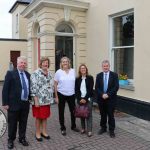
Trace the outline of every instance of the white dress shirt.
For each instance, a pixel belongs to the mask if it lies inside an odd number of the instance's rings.
[[[80,86],[81,96],[83,99],[85,97],[87,92],[86,87],[85,81],[86,77],[82,77],[82,81]]]

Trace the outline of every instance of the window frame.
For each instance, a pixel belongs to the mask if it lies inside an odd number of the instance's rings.
[[[110,35],[110,52],[111,68],[114,72],[114,66],[115,68],[114,62],[115,62],[114,58],[115,60],[114,55],[115,49],[120,49],[133,48],[133,51],[134,53],[135,43],[133,45],[129,46],[114,46],[114,39],[115,41],[114,36],[114,30],[113,32],[114,26],[114,18],[121,17],[121,16],[133,14],[134,16],[134,11],[135,10],[131,9],[129,10],[128,10],[114,14],[109,16],[110,26],[110,33],[109,31]],[[126,86],[130,87],[128,86],[133,86],[134,76],[134,67],[133,70],[133,79],[128,79],[130,83],[131,84]],[[134,38],[135,40],[135,37]],[[134,58],[134,55],[133,56]]]

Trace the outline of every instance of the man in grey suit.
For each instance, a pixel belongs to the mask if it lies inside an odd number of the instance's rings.
[[[19,141],[23,146],[27,146],[29,145],[27,141],[26,140],[26,135],[25,137],[26,131],[27,122],[29,110],[29,101],[30,78],[30,74],[26,71],[25,70],[27,64],[26,57],[22,56],[21,56],[17,58],[17,69],[11,70],[13,71],[8,71],[5,77],[5,79],[2,92],[2,102],[3,108],[7,110],[8,122],[8,149],[13,149],[14,145],[14,143],[13,143],[16,137],[17,127],[18,122],[19,124]]]

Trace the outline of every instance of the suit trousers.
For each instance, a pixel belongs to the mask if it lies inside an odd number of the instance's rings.
[[[101,117],[100,124],[101,128],[105,130],[106,128],[107,130],[107,121],[108,119],[109,131],[114,131],[115,127],[115,123],[114,112],[115,108],[113,104],[111,104],[109,100],[104,100],[99,103],[99,108]]]
[[[82,129],[85,129],[86,125],[87,122],[87,130],[88,132],[92,132],[92,107],[93,103],[92,100],[88,102],[88,105],[90,113],[88,118],[81,118],[81,125]]]
[[[66,128],[64,124],[64,118],[65,104],[67,102],[69,107],[71,118],[71,129],[76,128],[75,119],[74,113],[75,105],[75,95],[67,96],[64,95],[58,92],[59,104],[58,103],[59,116],[59,120],[61,128],[60,129],[62,130],[66,130]]]
[[[18,131],[19,135],[19,139],[25,139],[26,132],[27,122],[29,111],[29,102],[27,101],[21,101],[20,105],[20,109],[15,111],[12,111],[8,110],[8,140],[10,141],[14,141],[16,139],[16,135],[18,123],[19,123],[19,129]]]

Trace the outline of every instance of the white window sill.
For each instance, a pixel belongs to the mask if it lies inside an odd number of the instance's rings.
[[[134,91],[134,86],[132,85],[119,85],[119,88],[122,89],[133,91]]]

